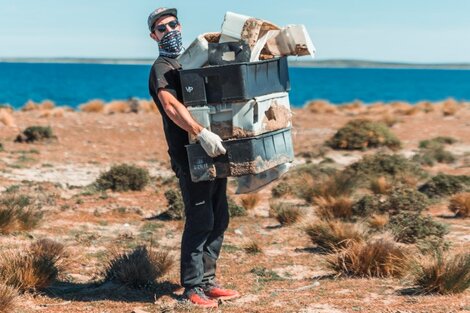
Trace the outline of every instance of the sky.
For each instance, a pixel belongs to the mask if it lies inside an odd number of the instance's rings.
[[[158,54],[158,46],[150,39],[147,27],[147,18],[150,12],[160,6],[177,8],[183,27],[183,37],[186,48],[200,33],[220,31],[225,12],[230,11],[266,20],[280,26],[304,23],[317,50],[317,59],[349,59],[425,63],[449,63],[470,62],[470,0],[301,0],[239,0],[235,1],[219,0],[182,1],[124,0],[0,0],[0,57],[68,57],[91,58],[155,58]]]

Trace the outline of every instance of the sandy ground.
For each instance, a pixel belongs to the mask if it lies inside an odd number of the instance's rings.
[[[203,312],[178,301],[181,290],[178,286],[178,266],[174,266],[170,273],[164,277],[157,293],[146,290],[130,291],[119,286],[94,287],[88,284],[98,279],[110,250],[114,247],[130,248],[139,243],[153,242],[157,247],[167,250],[177,259],[183,222],[148,220],[166,209],[166,201],[162,193],[172,185],[165,185],[158,179],[171,177],[160,115],[152,113],[106,115],[98,113],[66,112],[63,117],[39,118],[39,112],[13,112],[17,127],[0,126],[0,141],[5,148],[0,154],[0,192],[13,185],[20,185],[20,191],[33,194],[42,205],[45,216],[41,225],[32,231],[0,236],[1,248],[15,248],[39,238],[51,238],[65,244],[70,254],[70,267],[48,291],[24,294],[19,297],[16,312],[140,312]],[[270,195],[270,186],[259,192],[260,202],[246,217],[233,218],[228,229],[218,269],[219,278],[226,286],[236,288],[241,292],[242,298],[221,304],[217,312],[294,312],[311,313],[374,312],[402,313],[415,312],[470,312],[470,291],[458,295],[440,296],[414,296],[401,294],[408,285],[397,279],[356,279],[331,277],[324,263],[324,256],[317,253],[302,229],[308,219],[289,227],[278,227],[275,219],[268,217]],[[409,156],[416,152],[419,141],[439,136],[451,136],[459,141],[447,149],[459,156],[459,161],[449,165],[438,165],[426,169],[432,173],[443,172],[453,174],[470,175],[470,108],[465,108],[450,116],[445,116],[439,111],[398,116],[400,121],[391,128],[403,143],[402,154]],[[363,114],[355,110],[336,114],[315,114],[300,108],[294,112],[293,136],[296,154],[309,153],[323,156],[313,158],[314,163],[327,156],[343,166],[355,161],[367,152],[336,151],[322,148],[322,144],[350,119],[364,117],[381,120],[385,114]],[[130,163],[147,168],[153,177],[151,185],[142,191],[90,195],[83,192],[86,185],[94,181],[101,172],[118,163]],[[437,219],[450,225],[451,232],[449,236],[454,249],[470,251],[470,220],[443,218],[449,214],[444,203],[433,207],[430,211]],[[50,125],[59,139],[46,143],[22,144],[13,142],[20,130],[33,125]],[[264,267],[277,273],[280,279],[262,280],[250,271],[256,267]],[[256,255],[246,254],[243,248],[251,239],[261,244],[264,253]],[[231,182],[230,193],[237,202],[241,199],[233,194],[234,186]],[[295,163],[301,163],[305,160],[298,157]]]

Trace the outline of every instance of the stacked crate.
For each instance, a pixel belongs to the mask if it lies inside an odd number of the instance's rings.
[[[291,124],[291,117],[288,93],[290,87],[287,58],[282,57],[263,61],[252,62],[230,63],[180,71],[180,76],[184,103],[195,120],[203,126],[221,137],[228,153],[215,158],[209,157],[195,138],[190,138],[190,144],[186,147],[188,155],[192,180],[196,182],[218,178],[232,176],[236,177],[263,173],[293,160],[293,148],[290,128]]]

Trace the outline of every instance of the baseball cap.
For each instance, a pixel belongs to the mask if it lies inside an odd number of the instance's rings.
[[[158,8],[151,13],[148,18],[148,27],[151,32],[152,30],[152,28],[156,20],[161,17],[166,15],[170,15],[176,17],[177,19],[177,10],[174,8],[168,8],[160,7],[162,8]]]

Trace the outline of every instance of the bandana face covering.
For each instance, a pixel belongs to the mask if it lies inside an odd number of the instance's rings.
[[[165,34],[162,38],[158,44],[159,45],[159,49],[160,55],[168,57],[175,58],[179,56],[183,48],[181,32],[177,30],[173,30]]]

